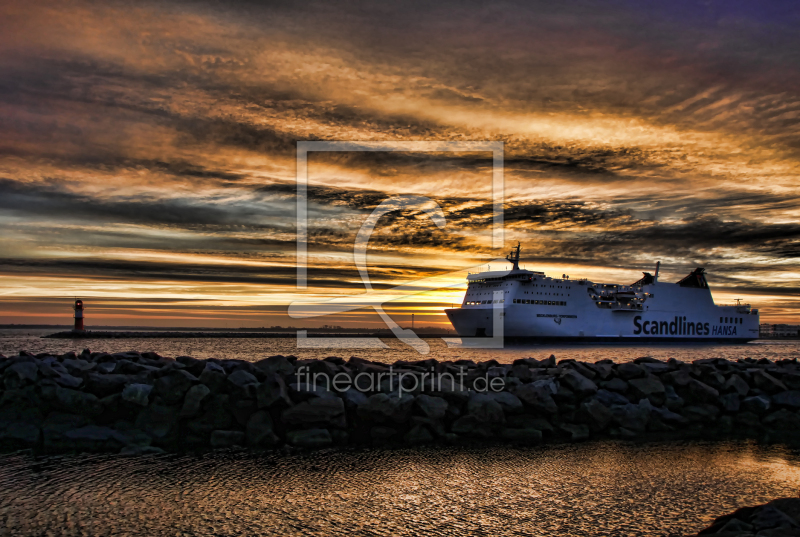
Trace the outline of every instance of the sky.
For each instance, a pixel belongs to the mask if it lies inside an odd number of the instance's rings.
[[[762,322],[800,322],[800,33],[800,4],[786,1],[432,2],[23,2],[7,0],[0,9],[0,323],[70,323],[74,298],[85,300],[87,325],[250,327],[271,326],[379,326],[371,309],[304,320],[287,315],[291,301],[358,295],[366,290],[352,257],[356,235],[375,207],[394,196],[419,195],[438,205],[447,223],[441,228],[418,206],[381,216],[368,244],[369,279],[398,323],[448,327],[443,309],[462,300],[464,285],[408,295],[391,288],[423,278],[462,282],[468,270],[502,256],[519,240],[525,268],[601,282],[632,283],[661,260],[661,281],[676,281],[696,267],[704,266],[717,304],[741,298],[760,310]],[[296,170],[298,141],[503,142],[504,241],[503,248],[492,248],[492,154],[484,151],[314,152],[308,156],[308,289],[296,289]]]

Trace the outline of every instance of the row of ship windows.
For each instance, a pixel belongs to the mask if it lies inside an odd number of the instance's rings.
[[[469,301],[465,302],[465,305],[474,305],[487,304],[491,304],[504,303],[504,299],[500,299],[498,300],[493,300],[473,301]]]
[[[734,318],[724,317],[724,321],[723,322],[723,317],[720,317],[720,323],[727,323],[742,324],[743,320],[740,318]]]
[[[554,301],[540,300],[514,299],[514,303],[525,304],[545,305],[566,306],[568,302],[564,301]]]

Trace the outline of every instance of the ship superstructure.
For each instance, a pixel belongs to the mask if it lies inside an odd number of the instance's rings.
[[[550,277],[541,272],[519,268],[520,244],[505,259],[512,264],[511,270],[481,272],[467,275],[468,287],[461,307],[444,310],[460,337],[493,336],[493,308],[500,308],[503,325],[503,337],[513,339],[621,341],[677,341],[681,340],[742,342],[758,338],[759,322],[758,310],[747,304],[715,305],[703,268],[697,268],[677,283],[659,282],[660,263],[656,265],[655,273],[644,272],[642,278],[631,284],[599,283],[584,279],[571,280],[566,274],[559,278]]]

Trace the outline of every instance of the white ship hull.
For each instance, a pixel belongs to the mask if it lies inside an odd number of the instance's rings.
[[[701,268],[677,283],[663,283],[646,273],[645,278],[630,286],[611,284],[597,284],[589,281],[549,278],[542,273],[517,269],[518,257],[509,259],[516,267],[510,271],[496,271],[470,275],[468,289],[461,307],[444,310],[460,337],[494,337],[493,313],[497,307],[504,338],[562,341],[651,342],[703,341],[712,342],[744,342],[759,338],[759,314],[748,305],[719,306],[715,304]]]

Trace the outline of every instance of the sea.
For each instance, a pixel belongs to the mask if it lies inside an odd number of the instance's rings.
[[[800,448],[779,444],[761,444],[751,441],[687,441],[653,442],[607,440],[531,447],[488,446],[385,449],[345,448],[316,451],[221,451],[199,454],[38,456],[29,452],[0,454],[0,536],[387,536],[672,536],[694,534],[720,516],[743,506],[763,503],[778,497],[797,496],[800,489]],[[429,340],[429,353],[422,356],[402,342],[385,340],[385,348],[298,348],[296,339],[120,339],[64,340],[40,339],[48,330],[4,330],[0,332],[0,353],[9,356],[23,349],[31,352],[102,351],[154,351],[166,356],[254,360],[277,354],[309,358],[357,356],[387,363],[425,358],[511,361],[520,357],[628,361],[640,356],[688,361],[700,358],[795,358],[800,356],[800,341],[762,341],[739,345],[670,345],[648,346],[585,345],[533,345],[500,349],[469,348],[456,341]]]

